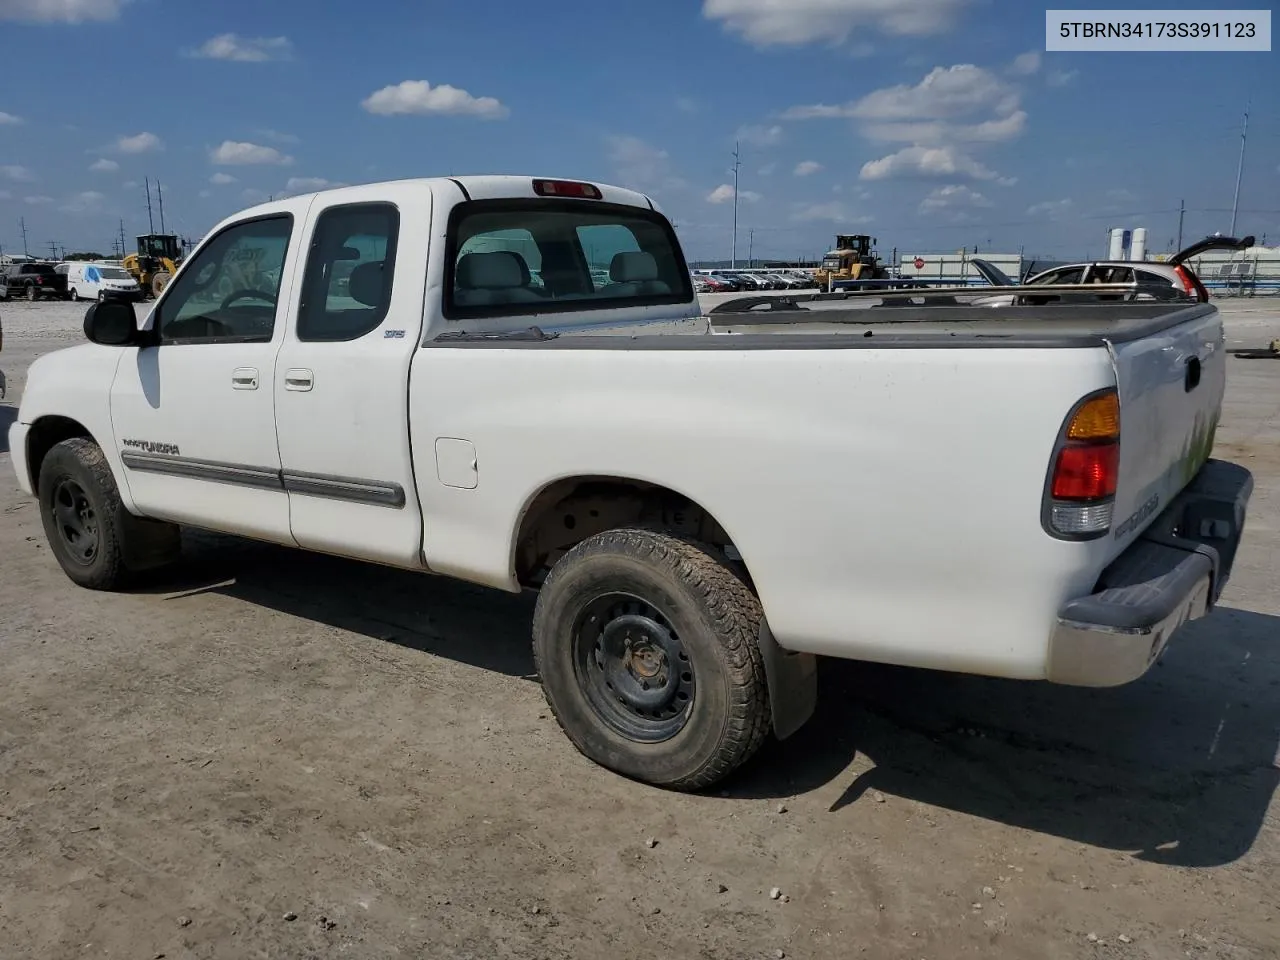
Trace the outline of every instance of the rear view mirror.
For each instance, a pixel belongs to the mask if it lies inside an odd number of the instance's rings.
[[[135,313],[132,303],[114,300],[106,300],[90,306],[85,315],[84,330],[86,337],[92,342],[103,345],[114,346],[125,346],[135,343],[139,338]]]

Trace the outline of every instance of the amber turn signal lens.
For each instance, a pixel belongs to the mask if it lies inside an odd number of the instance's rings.
[[[1120,434],[1120,412],[1118,394],[1114,391],[1110,391],[1086,402],[1076,413],[1072,419],[1067,432],[1067,438],[1071,440],[1092,441],[1117,439]]]

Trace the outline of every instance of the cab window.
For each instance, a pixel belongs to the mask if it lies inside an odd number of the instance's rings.
[[[277,301],[293,223],[291,215],[285,214],[242,222],[225,229],[200,250],[172,282],[158,308],[158,330],[161,343],[224,342],[270,342],[275,326]]]

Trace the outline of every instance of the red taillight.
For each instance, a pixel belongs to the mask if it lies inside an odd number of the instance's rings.
[[[43,284],[44,280],[43,276],[34,276],[34,284]]]
[[[566,197],[596,199],[602,199],[602,195],[598,188],[589,183],[570,181],[534,179],[533,184],[534,191],[540,196]]]
[[[1085,501],[1101,500],[1114,496],[1117,489],[1120,457],[1118,442],[1107,442],[1066,446],[1059,452],[1052,480],[1051,495],[1054,500]]]
[[[1187,295],[1193,297],[1202,302],[1207,302],[1209,298],[1208,291],[1194,274],[1182,265],[1177,265],[1174,272],[1182,284]]]

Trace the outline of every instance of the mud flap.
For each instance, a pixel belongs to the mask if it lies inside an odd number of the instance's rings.
[[[779,740],[784,740],[799,730],[812,716],[816,708],[817,692],[817,657],[811,654],[786,651],[778,645],[765,621],[761,626],[758,643],[765,669],[774,733]]]
[[[177,559],[181,551],[181,540],[180,527],[176,524],[134,516],[121,508],[122,540],[125,566],[134,573],[141,573],[164,565]]]

